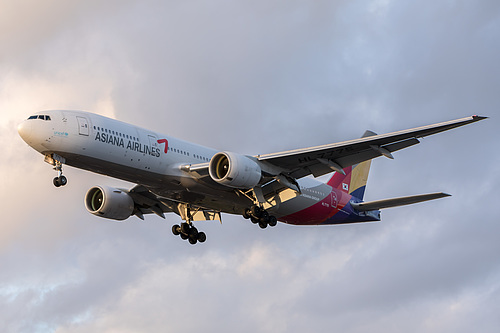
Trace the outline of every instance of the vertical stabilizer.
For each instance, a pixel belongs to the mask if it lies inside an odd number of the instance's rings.
[[[369,171],[371,164],[371,159],[352,166],[343,169],[345,175],[338,172],[335,172],[327,184],[333,187],[343,191],[357,198],[362,200],[364,196]]]
[[[343,169],[345,175],[338,172],[335,172],[327,184],[333,187],[341,190],[348,193],[353,196],[361,200],[363,199],[365,191],[368,176],[371,164],[371,160],[368,160]],[[377,135],[377,134],[371,131],[367,130],[362,137],[367,137]]]

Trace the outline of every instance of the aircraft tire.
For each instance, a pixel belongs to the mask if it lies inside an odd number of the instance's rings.
[[[195,245],[197,242],[197,238],[189,237],[188,239],[190,244]]]
[[[178,235],[180,234],[180,228],[181,228],[180,226],[176,224],[177,225],[172,226],[172,233],[177,236]]]
[[[259,221],[260,220],[252,216],[251,218],[250,218],[252,223],[257,224]]]
[[[190,237],[195,238],[193,239],[197,239],[198,235],[198,231],[195,227],[191,227],[190,231],[189,232]]]
[[[53,180],[53,183],[55,187],[60,187],[61,185],[60,180],[59,182],[59,177],[55,177]]]
[[[269,219],[268,222],[269,226],[273,227],[277,225],[277,221],[276,217],[271,215],[270,217],[269,215]]]
[[[64,176],[60,176],[59,178],[59,182],[61,186],[65,186],[67,183],[67,178]]]
[[[181,226],[181,233],[184,234],[189,235],[190,233],[190,225],[187,223],[182,223]]]
[[[268,224],[266,222],[262,221],[259,222],[259,227],[263,229],[264,229],[266,228]]]
[[[243,215],[243,216],[245,219],[249,219],[252,216],[251,211],[250,209],[245,209],[245,211]]]
[[[258,206],[255,205],[251,207],[251,215],[256,218],[260,218],[262,215],[262,209]]]
[[[199,232],[198,235],[198,240],[201,244],[202,243],[206,241],[206,234],[203,232]]]
[[[180,235],[180,237],[184,240],[188,239],[189,237],[189,236],[181,232]]]
[[[269,219],[269,213],[267,211],[263,210],[261,215],[260,220],[266,223],[268,223]]]

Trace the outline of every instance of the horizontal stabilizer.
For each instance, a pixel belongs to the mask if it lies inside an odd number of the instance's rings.
[[[439,192],[440,193],[435,193],[418,195],[410,196],[379,200],[367,202],[353,203],[351,204],[353,208],[359,211],[366,211],[377,210],[387,208],[400,206],[413,204],[445,197],[451,196],[450,194]]]

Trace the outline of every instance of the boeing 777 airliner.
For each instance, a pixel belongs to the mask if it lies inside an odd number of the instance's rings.
[[[192,222],[203,220],[221,220],[221,213],[240,214],[262,228],[276,225],[277,221],[298,225],[317,225],[380,221],[380,209],[410,204],[450,196],[445,193],[434,193],[367,202],[363,200],[371,160],[382,155],[392,159],[395,151],[418,144],[420,138],[485,119],[481,116],[474,116],[381,135],[368,131],[359,139],[263,155],[251,156],[208,148],[95,114],[81,111],[54,110],[40,112],[31,116],[19,125],[18,132],[25,142],[45,157],[58,173],[52,182],[58,187],[68,183],[61,168],[64,164],[135,183],[135,187],[129,190],[99,186],[91,187],[84,199],[87,210],[96,216],[121,221],[134,215],[143,220],[145,214],[153,213],[165,218],[164,213],[173,212],[179,215],[184,222],[172,227],[172,232],[193,244],[206,241],[206,233],[198,231]],[[307,176],[317,177],[334,172],[326,184]]]

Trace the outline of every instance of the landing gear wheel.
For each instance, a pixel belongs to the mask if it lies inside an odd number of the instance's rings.
[[[198,231],[195,227],[191,227],[190,231],[189,232],[190,238],[197,239],[198,237]]]
[[[265,223],[267,223],[269,220],[269,214],[268,212],[264,210],[263,212],[262,210],[262,216],[261,214],[260,220]]]
[[[190,225],[187,223],[182,223],[181,226],[181,233],[188,235],[189,235],[190,231]]]
[[[260,228],[264,229],[268,226],[273,227],[277,225],[277,219],[274,215],[270,215],[268,211],[259,206],[255,205],[250,208],[245,210],[243,215],[244,219],[249,217],[253,224],[259,224]]]
[[[258,206],[252,206],[252,208],[250,208],[250,213],[251,213],[253,217],[260,218],[262,215],[262,209]]]
[[[181,227],[180,226],[176,224],[177,225],[172,226],[172,233],[177,236],[178,235],[180,234],[180,231]]]
[[[246,209],[244,212],[243,216],[246,220],[247,219],[251,218],[252,214],[250,209]]]
[[[206,234],[203,232],[199,232],[198,235],[198,240],[201,244],[202,243],[206,241]]]
[[[174,235],[178,235],[184,240],[188,240],[190,244],[195,244],[198,242],[202,243],[206,241],[206,234],[203,232],[199,232],[196,227],[193,226],[191,222],[184,222],[180,224],[182,225],[174,225],[172,228],[172,232]]]
[[[54,177],[53,182],[54,186],[58,187],[63,186],[67,184],[67,178],[64,176]]]
[[[277,225],[277,221],[276,217],[271,215],[270,217],[269,215],[269,219],[268,222],[269,226],[273,227]]]
[[[260,218],[262,215],[262,209],[258,206],[255,205],[251,207],[250,212],[251,210],[251,215],[257,218]]]
[[[62,185],[59,181],[59,177],[55,177],[53,180],[53,183],[55,187],[60,187]]]

